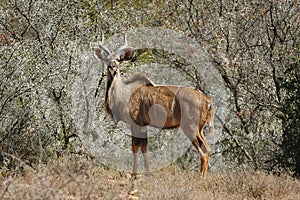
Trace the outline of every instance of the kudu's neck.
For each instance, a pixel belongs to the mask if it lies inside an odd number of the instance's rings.
[[[106,89],[105,100],[105,109],[108,114],[112,116],[112,112],[110,107],[109,104],[109,92],[111,88],[112,84],[115,79],[121,79],[119,70],[117,70],[114,75],[113,75],[108,72]]]

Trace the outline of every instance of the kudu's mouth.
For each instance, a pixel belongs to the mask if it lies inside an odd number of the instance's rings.
[[[117,73],[117,67],[113,66],[108,66],[107,68],[109,75],[111,75],[113,78]]]

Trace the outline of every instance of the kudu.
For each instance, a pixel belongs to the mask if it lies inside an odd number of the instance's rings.
[[[107,66],[107,84],[105,100],[105,111],[117,122],[122,121],[130,125],[132,134],[132,151],[134,156],[132,173],[137,174],[137,154],[140,147],[144,160],[144,166],[146,170],[150,170],[147,159],[147,131],[146,126],[151,126],[163,129],[168,129],[180,127],[195,147],[200,156],[201,163],[200,174],[205,177],[208,166],[208,161],[210,154],[210,150],[203,133],[204,126],[208,123],[210,133],[213,134],[214,130],[214,109],[211,99],[201,91],[194,88],[175,86],[155,86],[147,77],[142,74],[138,73],[127,79],[121,78],[119,65],[121,61],[130,60],[133,56],[133,49],[129,47],[123,47],[113,54],[104,46],[100,45],[94,48],[94,54],[97,59],[103,61]]]

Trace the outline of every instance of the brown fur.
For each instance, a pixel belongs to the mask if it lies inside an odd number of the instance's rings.
[[[181,117],[180,106],[179,102],[176,96],[176,94],[167,87],[163,86],[142,86],[134,91],[130,98],[129,109],[130,115],[134,122],[140,126],[145,126],[150,125],[159,128],[175,128],[180,126]],[[162,125],[161,122],[166,122]],[[152,107],[152,112],[150,110]]]
[[[208,166],[208,161],[210,154],[210,149],[205,139],[203,131],[205,125],[208,124],[210,132],[213,135],[214,127],[214,110],[212,102],[208,96],[202,92],[193,88],[174,86],[155,86],[145,75],[138,73],[127,79],[122,79],[120,73],[119,62],[130,59],[133,54],[133,48],[123,48],[119,50],[118,54],[112,53],[107,48],[101,46],[94,48],[96,58],[103,61],[107,64],[107,84],[105,102],[105,109],[108,114],[112,116],[115,121],[122,121],[130,125],[132,134],[132,150],[134,155],[133,170],[134,175],[137,170],[137,153],[140,147],[144,157],[144,164],[146,169],[148,169],[147,150],[147,133],[145,127],[149,125],[155,127],[163,129],[176,128],[180,126],[183,131],[191,141],[200,155],[201,164],[200,173],[205,177]]]

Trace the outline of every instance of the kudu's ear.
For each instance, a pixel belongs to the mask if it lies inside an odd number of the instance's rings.
[[[108,56],[112,53],[109,50],[109,49],[102,45],[98,45],[98,46],[93,48],[95,58],[99,60],[101,60],[105,62],[109,61],[108,60]]]
[[[119,61],[123,61],[130,60],[133,56],[133,52],[134,52],[133,48],[129,47],[125,47],[118,50],[119,60]]]

